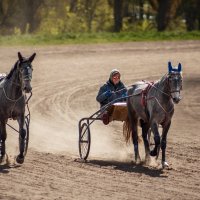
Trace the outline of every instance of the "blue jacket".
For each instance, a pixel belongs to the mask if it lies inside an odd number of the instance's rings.
[[[116,85],[114,85],[109,79],[100,89],[96,98],[96,100],[100,103],[101,107],[107,104],[115,99],[122,97],[125,97],[127,94],[127,90],[123,83],[121,81]],[[123,99],[119,100],[115,101],[117,102],[126,101],[126,98]]]

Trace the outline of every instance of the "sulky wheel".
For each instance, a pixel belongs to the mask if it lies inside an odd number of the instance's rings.
[[[91,137],[90,136],[90,130],[89,126],[85,123],[83,123],[79,128],[79,150],[80,158],[86,160],[89,154],[90,148]]]

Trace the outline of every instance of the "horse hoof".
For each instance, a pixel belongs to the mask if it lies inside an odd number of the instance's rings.
[[[162,168],[164,169],[165,168],[169,168],[169,164],[165,161],[163,162],[162,163]]]
[[[153,150],[153,151],[150,152],[150,155],[153,156],[157,156],[157,152]]]
[[[146,155],[145,158],[145,164],[149,164],[151,160],[150,156],[148,155]]]
[[[0,164],[4,162],[5,158],[5,155],[1,155],[3,156],[0,156]]]
[[[16,162],[19,164],[23,164],[24,162],[24,157],[22,157],[18,155],[16,159]]]
[[[141,161],[142,160],[139,159],[135,160],[135,164],[138,165],[142,164],[141,163]]]
[[[137,156],[135,159],[135,163],[136,165],[141,164],[141,160],[140,156]]]

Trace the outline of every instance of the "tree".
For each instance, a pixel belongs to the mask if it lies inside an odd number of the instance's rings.
[[[19,33],[27,31],[31,32],[35,31],[39,24],[41,19],[38,17],[37,12],[38,9],[42,4],[44,0],[1,0],[0,3],[0,21],[1,31],[3,30],[5,34],[11,33],[12,34],[14,30],[14,29],[18,29]]]
[[[176,12],[178,8],[181,3],[181,0],[149,0],[149,2],[154,10],[157,12],[156,18],[157,28],[158,31],[165,31],[168,26],[171,20],[175,17],[176,13]]]
[[[13,17],[15,14],[15,9],[17,5],[17,0],[1,0],[0,3],[0,22],[1,32],[3,31],[4,33],[4,29],[12,29],[13,25],[14,22]]]
[[[183,0],[183,11],[185,15],[186,25],[188,31],[193,31],[191,30],[199,29],[200,31],[200,12],[199,14],[200,6],[200,1],[198,0],[194,0],[186,1],[188,0]]]
[[[24,23],[23,29],[23,33],[25,30],[28,23],[29,25],[29,30],[27,30],[31,33],[35,31],[39,25],[41,20],[41,18],[37,17],[37,13],[38,9],[44,2],[43,0],[23,0],[23,4],[22,8],[24,11],[25,25]]]
[[[74,12],[74,14],[77,10],[77,0],[70,0],[70,12]]]
[[[200,30],[200,12],[198,12],[198,25],[198,30]],[[198,1],[197,8],[198,11],[200,10],[200,1]]]
[[[139,0],[139,19],[142,20],[143,20],[144,10],[144,0]]]
[[[113,7],[114,11],[114,32],[120,32],[122,28],[122,14],[123,0],[114,0],[114,9]]]
[[[157,23],[157,27],[158,31],[164,31],[169,23],[171,15],[170,17],[171,2],[172,3],[171,1],[173,0],[163,0],[161,1],[160,1],[158,9],[158,13],[156,19]]]
[[[97,5],[99,2],[99,0],[85,0],[84,4],[85,2],[84,8],[86,21],[89,33],[90,31],[91,33],[92,27],[92,22],[94,18]]]

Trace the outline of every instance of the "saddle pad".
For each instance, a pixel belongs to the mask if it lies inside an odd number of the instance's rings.
[[[4,84],[2,83],[5,81],[3,81],[6,76],[6,74],[1,74],[0,72],[0,88],[3,88]]]
[[[7,75],[5,73],[0,73],[0,78],[3,78]]]
[[[133,85],[136,85],[136,87],[133,93],[133,95],[137,95],[141,94],[141,93],[149,84],[142,81],[138,82],[137,82]]]
[[[6,74],[1,74],[0,72],[0,81],[4,79],[6,76]]]

